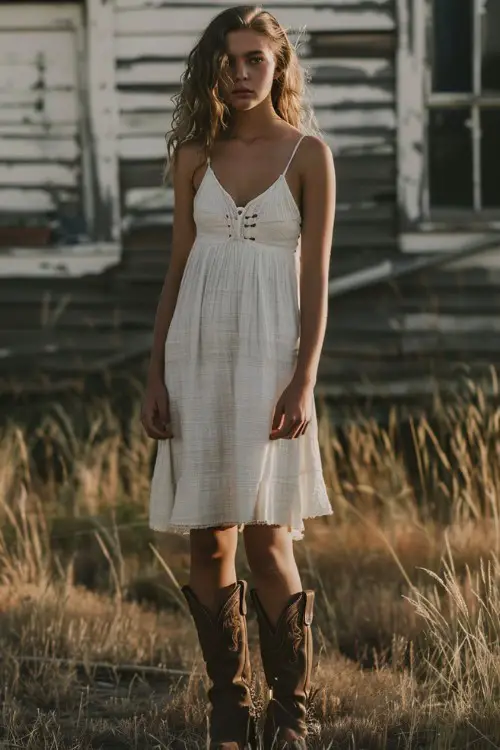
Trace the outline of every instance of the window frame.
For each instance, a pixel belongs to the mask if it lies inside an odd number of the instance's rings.
[[[398,197],[401,237],[401,249],[413,251],[417,243],[412,233],[459,232],[461,241],[469,241],[468,231],[475,235],[479,233],[500,232],[500,208],[478,209],[481,186],[480,179],[480,105],[493,103],[500,108],[500,94],[479,96],[481,79],[480,10],[485,0],[474,0],[474,50],[473,81],[474,89],[473,93],[432,93],[432,0],[397,0],[398,21],[397,78],[398,141],[397,146],[398,168]],[[430,208],[430,200],[427,161],[428,152],[427,121],[431,107],[447,106],[469,104],[472,110],[473,185],[474,209],[458,209]],[[436,245],[439,235],[434,240],[434,249],[439,249]]]
[[[19,277],[75,277],[102,273],[120,262],[122,254],[118,151],[119,128],[114,49],[115,3],[108,0],[74,0],[59,3],[49,0],[38,3],[34,0],[27,4],[9,0],[6,5],[4,32],[23,23],[19,18],[29,4],[29,28],[36,32],[51,28],[68,27],[74,29],[79,80],[79,136],[81,140],[81,185],[83,214],[87,223],[89,239],[80,243],[34,248],[15,245],[0,251],[0,278]]]

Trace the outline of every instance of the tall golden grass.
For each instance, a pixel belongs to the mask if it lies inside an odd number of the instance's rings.
[[[466,392],[426,414],[401,422],[395,409],[384,425],[360,415],[342,428],[334,428],[327,404],[320,404],[320,439],[325,477],[335,515],[308,523],[306,541],[295,545],[304,585],[316,589],[314,690],[309,707],[312,748],[500,748],[500,577],[499,480],[500,408],[471,382]],[[146,525],[149,481],[155,445],[144,437],[139,421],[140,392],[133,391],[124,412],[105,397],[74,409],[50,403],[35,429],[12,419],[0,433],[0,690],[1,698],[0,747],[53,748],[153,748],[204,747],[206,725],[206,682],[195,634],[178,590],[189,566],[188,538],[179,536],[154,537]],[[266,692],[259,662],[256,623],[251,618],[250,633],[256,677],[254,692],[257,706],[264,706]],[[250,575],[240,549],[237,560],[242,576]]]

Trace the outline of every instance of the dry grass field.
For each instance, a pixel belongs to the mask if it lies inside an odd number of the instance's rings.
[[[500,408],[471,382],[456,397],[403,424],[394,410],[384,428],[362,416],[341,430],[333,427],[326,407],[319,405],[321,442],[325,474],[335,514],[328,520],[308,522],[306,541],[295,544],[305,587],[316,588],[314,690],[310,704],[311,748],[473,750],[500,747]],[[202,748],[206,746],[206,681],[194,630],[178,589],[188,578],[189,540],[181,536],[155,537],[147,528],[148,486],[155,445],[144,437],[139,421],[140,386],[131,385],[122,395],[88,397],[87,393],[11,409],[0,433],[0,747],[50,750]],[[256,624],[252,616],[249,624],[256,670],[255,699],[261,708],[266,697],[257,649]],[[251,581],[240,545],[239,573]]]

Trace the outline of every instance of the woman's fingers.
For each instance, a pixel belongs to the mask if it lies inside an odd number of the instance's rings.
[[[295,439],[301,436],[306,432],[309,422],[298,418],[289,417],[288,419],[285,415],[282,426],[280,428],[272,432],[271,437],[272,440],[281,439]]]
[[[168,394],[166,388],[162,388],[158,394],[156,398],[156,407],[159,418],[162,424],[168,424],[170,421],[170,414],[169,401]]]
[[[289,439],[294,439],[300,436],[301,433],[303,428],[304,423],[303,419],[299,421],[294,421],[290,430],[289,435],[288,434]]]
[[[145,408],[141,416],[141,421],[148,436],[155,439],[167,439],[172,437],[172,433],[170,421],[165,422],[160,415],[158,409],[150,408]]]
[[[309,423],[307,420],[303,425],[300,431],[296,436],[296,437],[300,437],[305,434],[306,431],[309,424]]]
[[[277,430],[273,430],[271,434],[271,439],[275,439],[274,440],[282,438],[289,439],[295,432],[302,423],[302,420],[297,421],[297,418],[291,416],[287,417],[285,414],[284,418],[283,423]]]

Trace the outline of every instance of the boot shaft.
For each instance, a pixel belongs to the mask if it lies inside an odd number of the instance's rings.
[[[221,750],[242,750],[247,747],[253,731],[253,707],[250,689],[252,675],[249,656],[246,615],[246,599],[247,585],[245,581],[238,581],[218,612],[214,614],[200,602],[193,590],[188,586],[183,586],[181,590],[185,597],[195,624],[208,676],[211,682],[208,695],[212,708],[210,716],[210,728],[211,748]]]
[[[264,745],[266,749],[272,746],[272,737],[282,741],[275,747],[305,748],[304,739],[307,733],[306,720],[306,704],[311,685],[313,646],[311,626],[313,620],[314,592],[310,590],[300,592],[292,596],[282,611],[275,627],[271,623],[254,588],[250,593],[257,614],[262,660],[267,683],[272,690],[272,698],[267,708],[264,735]],[[283,743],[284,736],[290,739]]]

